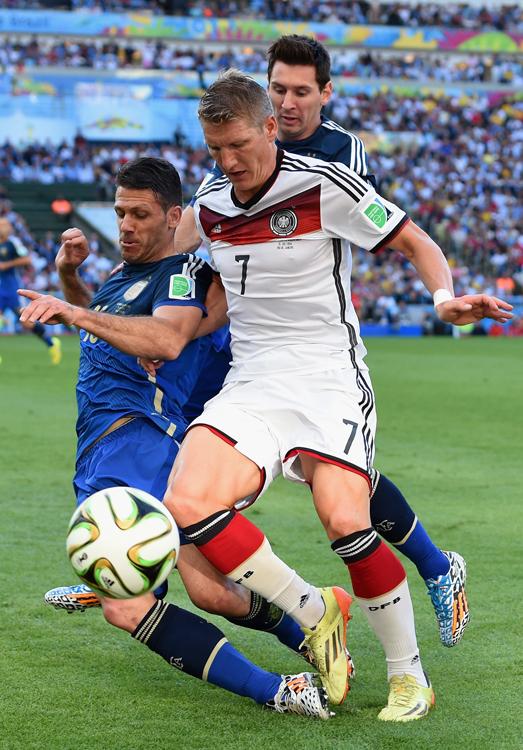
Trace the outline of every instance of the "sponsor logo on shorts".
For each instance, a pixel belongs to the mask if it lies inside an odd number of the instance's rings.
[[[126,290],[123,296],[126,301],[130,301],[136,299],[148,284],[148,280],[141,280],[130,287]]]
[[[383,228],[387,222],[390,214],[382,203],[376,198],[373,203],[367,207],[367,208],[364,212],[368,219],[379,228]]]
[[[298,218],[294,211],[287,209],[281,209],[272,214],[270,221],[270,228],[273,233],[278,236],[287,236],[291,234],[296,230],[298,223]]]
[[[170,277],[169,288],[169,299],[175,299],[184,298],[190,295],[193,288],[193,280],[186,276],[179,274],[175,274]]]

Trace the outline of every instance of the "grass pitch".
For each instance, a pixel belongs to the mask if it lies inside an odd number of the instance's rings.
[[[76,582],[65,555],[65,530],[75,504],[71,484],[74,463],[75,381],[78,347],[76,338],[63,339],[64,357],[60,367],[52,367],[42,344],[34,336],[0,337],[0,450],[0,750],[168,750],[179,746],[192,750],[327,750],[422,749],[466,747],[475,750],[523,748],[523,723],[520,710],[523,681],[520,589],[523,576],[521,546],[523,411],[523,341],[507,339],[375,339],[368,341],[370,366],[377,397],[379,420],[376,466],[400,486],[437,544],[463,553],[468,564],[467,592],[472,618],[463,642],[450,651],[439,644],[434,615],[422,582],[412,564],[406,563],[415,608],[422,659],[436,689],[436,706],[426,719],[394,726],[375,720],[388,695],[382,650],[356,606],[346,639],[356,663],[357,675],[346,703],[329,723],[277,715],[243,699],[183,675],[129,637],[105,624],[99,610],[69,616],[43,605],[43,592],[52,587]],[[247,513],[267,534],[277,553],[316,585],[350,585],[344,567],[331,551],[312,507],[308,491],[281,480]],[[218,618],[211,618],[246,655],[265,669],[284,672],[298,672],[304,664],[269,636],[237,628]],[[171,575],[170,600],[192,609],[175,573]]]

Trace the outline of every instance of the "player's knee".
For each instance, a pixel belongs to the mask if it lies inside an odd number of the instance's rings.
[[[332,541],[368,528],[371,526],[370,519],[368,513],[358,513],[355,509],[343,508],[336,508],[329,516],[325,525],[328,537]]]
[[[231,585],[226,584],[222,585],[215,583],[211,586],[190,590],[188,589],[189,596],[193,604],[199,608],[211,614],[216,614],[225,617],[244,617],[249,613],[250,605],[251,592],[238,585],[231,581]]]
[[[209,508],[205,495],[195,492],[195,488],[184,481],[183,477],[175,476],[172,482],[170,483],[164,496],[164,503],[173,516],[179,526],[182,528],[198,522],[215,511],[215,508]]]

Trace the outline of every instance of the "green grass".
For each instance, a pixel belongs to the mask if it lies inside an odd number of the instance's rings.
[[[263,711],[256,704],[180,674],[127,635],[106,625],[97,610],[71,616],[44,606],[43,593],[49,588],[74,582],[65,554],[64,533],[74,505],[71,483],[74,462],[75,378],[77,363],[77,338],[63,339],[64,357],[60,367],[52,367],[39,340],[29,336],[0,337],[0,406],[0,750],[170,750],[177,747],[199,750],[326,750],[453,749],[487,750],[523,747],[523,723],[520,710],[523,685],[521,606],[522,555],[521,480],[523,433],[522,340],[378,339],[369,341],[369,363],[377,396],[379,420],[376,466],[399,484],[437,544],[460,551],[468,561],[468,597],[473,618],[462,644],[450,651],[439,644],[432,608],[413,565],[407,563],[422,658],[435,687],[437,704],[426,719],[406,725],[383,724],[375,716],[386,701],[385,665],[380,647],[357,607],[349,627],[348,644],[356,662],[357,678],[346,703],[327,724]],[[328,546],[306,490],[280,481],[247,513],[266,532],[277,553],[315,584],[348,584],[348,575]],[[284,672],[300,671],[302,663],[270,637],[239,629],[218,618],[211,618],[247,656],[264,668]],[[170,600],[192,609],[175,573],[171,579]]]

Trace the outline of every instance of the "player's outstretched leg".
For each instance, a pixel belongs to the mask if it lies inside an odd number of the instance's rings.
[[[242,627],[272,634],[277,637],[279,641],[314,668],[318,669],[314,652],[308,644],[300,627],[292,618],[275,605],[271,604],[254,592],[248,592],[251,597],[251,606],[247,615],[240,617],[225,616],[232,623]],[[101,607],[100,601],[94,592],[85,583],[66,587],[59,587],[48,591],[45,595],[45,601],[57,610],[64,610],[69,613],[82,612],[89,608]],[[346,656],[349,667],[349,677],[354,677],[355,671],[354,663],[349,652],[345,649]]]
[[[324,690],[315,686],[311,677],[301,675],[285,677],[264,671],[250,662],[229,643],[223,633],[217,627],[201,618],[174,605],[159,600],[150,609],[130,635],[164,658],[170,665],[193,676],[221,687],[240,696],[249,697],[261,705],[266,705],[280,712],[288,712],[327,720],[330,716]]]
[[[372,525],[384,539],[393,545],[414,563],[427,586],[436,615],[441,640],[444,645],[450,647],[456,645],[462,637],[470,617],[465,592],[466,567],[463,558],[455,552],[444,552],[436,547],[397,486],[386,477],[375,470],[373,478],[373,490],[371,495],[370,512]]]

